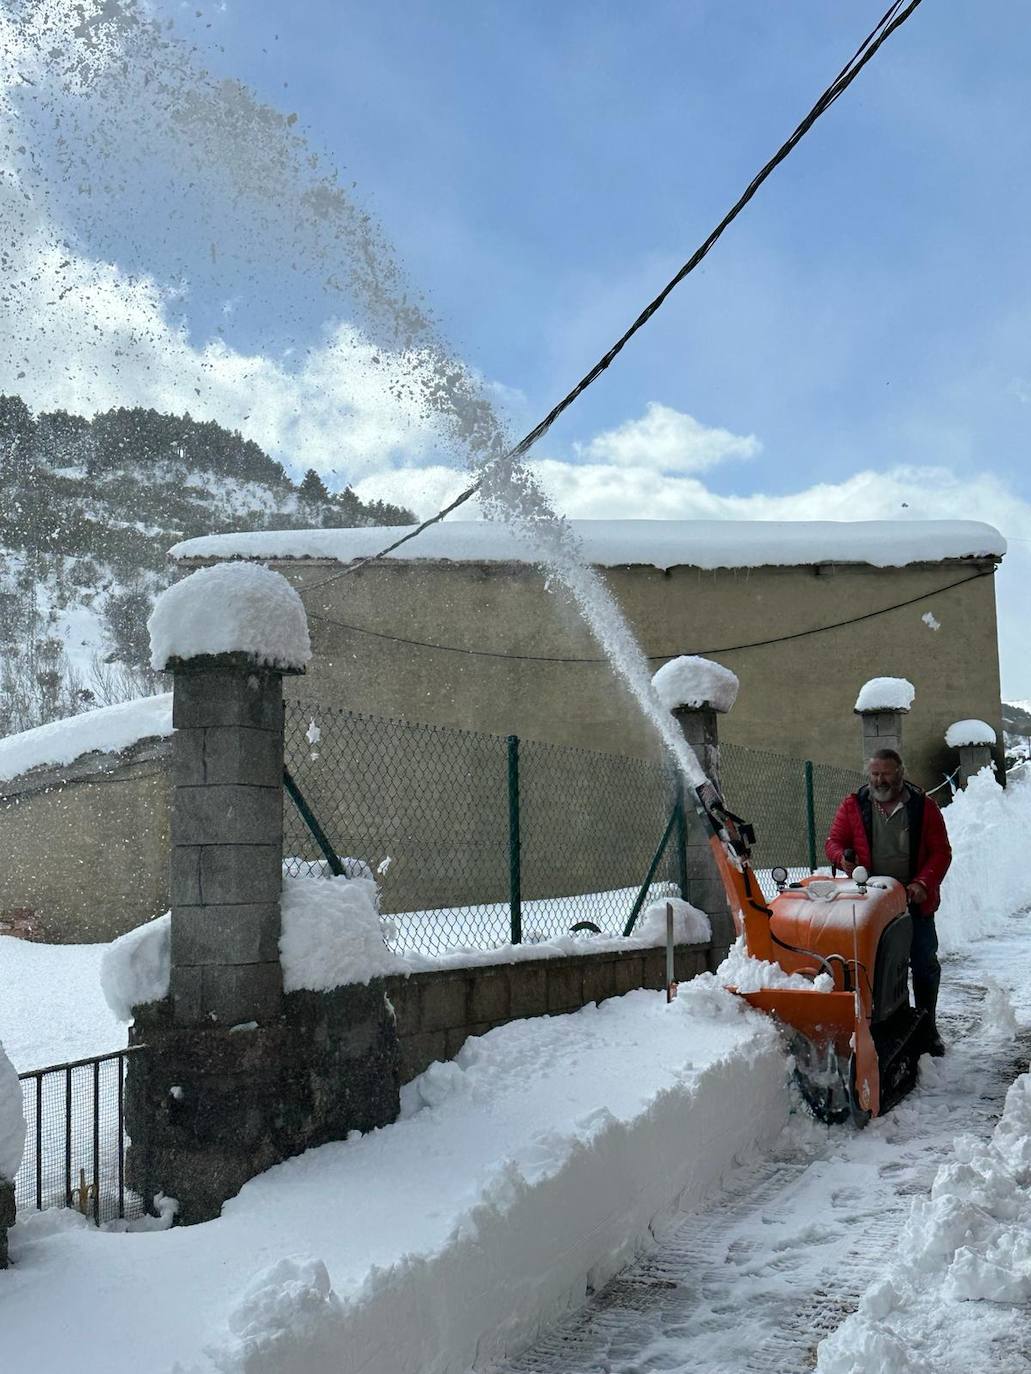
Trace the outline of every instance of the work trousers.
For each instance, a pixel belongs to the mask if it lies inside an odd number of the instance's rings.
[[[933,1023],[940,982],[941,970],[937,956],[938,940],[934,917],[923,915],[911,910],[913,932],[910,959],[913,987],[914,1002],[917,1009],[926,1011]]]

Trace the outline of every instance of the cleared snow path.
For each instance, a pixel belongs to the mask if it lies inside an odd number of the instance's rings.
[[[774,1150],[731,1173],[717,1199],[698,1212],[679,1218],[648,1255],[635,1262],[515,1361],[484,1366],[492,1374],[718,1374],[802,1374],[815,1368],[817,1344],[855,1310],[863,1293],[881,1277],[892,1259],[915,1197],[924,1197],[960,1134],[987,1140],[1001,1112],[1008,1086],[1027,1068],[1031,1042],[1031,950],[1027,947],[1031,916],[1014,919],[1009,932],[946,964],[939,1018],[950,1052],[942,1062],[925,1059],[921,1085],[905,1102],[863,1131],[818,1125],[799,1107]],[[1026,1371],[1031,1368],[1031,1316],[1025,1308],[965,1302],[932,1366],[940,1371]],[[985,993],[1003,977],[1021,1028],[1014,1037]]]

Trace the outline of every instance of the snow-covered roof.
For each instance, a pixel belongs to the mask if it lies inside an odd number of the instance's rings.
[[[996,732],[990,725],[980,719],[968,719],[952,723],[946,732],[945,741],[950,748],[957,748],[967,745],[995,745],[997,741]]]
[[[154,670],[162,671],[173,658],[187,659],[203,655],[238,652],[249,654],[258,662],[285,669],[303,668],[312,656],[305,610],[298,593],[282,575],[252,563],[229,563],[200,569],[162,592],[148,621]]]
[[[771,521],[575,520],[569,522],[590,562],[599,566],[649,565],[662,569],[683,565],[707,569],[847,563],[894,567],[920,562],[983,557],[1002,558],[1007,542],[993,526],[978,521],[935,521],[777,522]],[[270,531],[205,536],[176,543],[169,553],[174,559],[332,559],[344,562],[376,554],[412,527],[366,527],[362,528]],[[533,547],[504,526],[486,521],[445,521],[432,527],[394,552],[390,558],[482,562],[536,561]]]
[[[708,705],[721,714],[729,712],[735,703],[739,687],[738,677],[728,669],[709,659],[696,656],[680,656],[667,662],[653,675],[652,684],[663,706],[670,712],[682,707],[697,707]]]
[[[854,712],[899,711],[908,712],[911,708],[915,695],[915,688],[907,679],[891,677],[877,677],[866,682],[861,689],[855,703]]]
[[[119,752],[146,738],[166,736],[172,734],[172,699],[169,693],[93,710],[0,739],[0,781],[9,780],[38,767],[66,765],[84,755],[94,752]]]

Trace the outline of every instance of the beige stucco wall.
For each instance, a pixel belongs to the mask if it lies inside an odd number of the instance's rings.
[[[0,785],[0,841],[5,859],[0,867],[0,911],[32,910],[46,940],[61,943],[90,943],[109,940],[167,910],[169,826],[171,792],[168,741],[150,743],[120,758],[90,758],[67,770],[50,770]]]
[[[946,727],[957,718],[981,717],[1001,732],[994,580],[989,574],[942,590],[994,565],[991,560],[954,560],[887,570],[856,564],[707,571],[686,567],[663,570],[639,566],[603,570],[604,578],[656,669],[668,654],[705,653],[732,669],[742,681],[738,704],[723,722],[723,739],[749,747],[853,768],[861,762],[859,721],[851,713],[860,686],[872,676],[905,676],[916,686],[915,706],[905,722],[905,751],[913,778],[932,787],[956,761],[942,740]],[[383,561],[332,581],[307,598],[315,655],[306,677],[289,681],[288,691],[360,711],[644,756],[656,750],[652,732],[607,663],[578,664],[520,661],[515,655],[598,658],[600,650],[561,591],[549,592],[542,575],[528,565],[425,562]],[[337,566],[314,560],[274,564],[298,586],[323,581]],[[864,616],[901,602],[914,603],[838,629],[764,647],[734,648]],[[347,624],[388,636],[497,652],[510,657],[468,656],[358,633]],[[921,620],[929,610],[941,624],[935,631]]]

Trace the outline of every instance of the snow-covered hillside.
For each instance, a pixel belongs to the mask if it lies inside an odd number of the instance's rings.
[[[166,552],[178,540],[241,530],[367,524],[411,517],[396,507],[362,503],[348,488],[332,495],[313,471],[297,484],[254,443],[211,424],[142,410],[114,410],[89,420],[59,412],[34,417],[17,397],[0,396],[0,736],[161,688],[147,669],[146,619],[153,600],[175,575]]]

